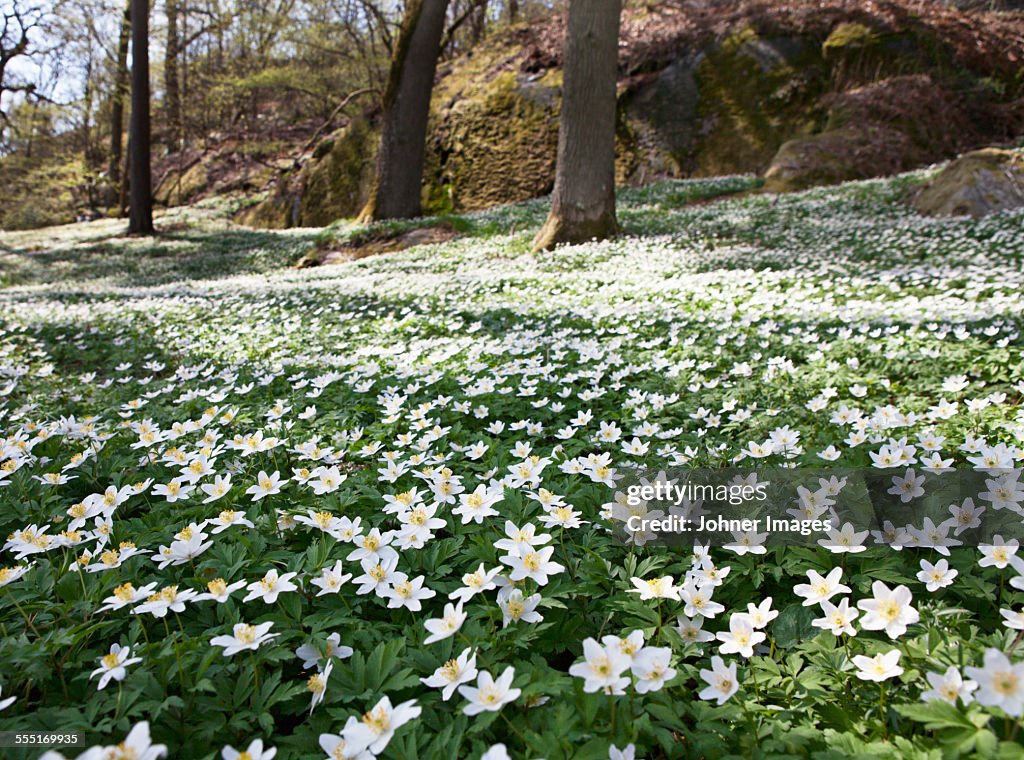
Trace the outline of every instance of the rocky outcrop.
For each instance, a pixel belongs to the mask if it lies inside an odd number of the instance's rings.
[[[965,148],[985,141],[986,128],[992,125],[994,116],[986,107],[936,82],[927,74],[893,77],[828,97],[823,101],[829,106],[827,123],[820,133],[789,140],[782,145],[765,173],[765,188],[773,193],[798,190],[817,185],[893,174],[944,159]]]
[[[926,18],[902,0],[871,4],[840,0],[778,4],[727,0],[687,13],[673,11],[672,3],[631,10],[624,18],[620,63],[617,181],[640,184],[657,177],[709,176],[733,173],[765,173],[769,188],[778,191],[896,172],[947,158],[966,149],[1006,140],[1024,129],[1023,109],[1008,106],[1021,95],[1020,65],[1012,52],[1024,36],[1024,17],[928,8]],[[423,190],[423,209],[428,213],[468,210],[545,195],[553,187],[561,91],[559,21],[547,28],[518,30],[440,68],[433,98]],[[338,132],[303,167],[282,179],[268,201],[243,213],[243,222],[276,225],[318,225],[359,212],[375,153],[372,122]]]
[[[957,216],[968,215],[977,218],[991,213],[1024,207],[1024,149],[1005,149],[989,148],[967,153],[948,165],[917,193],[912,205],[921,213],[934,216]]]
[[[192,160],[191,164],[184,167],[171,168],[165,173],[154,192],[154,200],[162,205],[173,206],[186,204],[205,190],[209,182],[207,166],[210,161],[200,157]]]
[[[816,105],[826,85],[826,72],[809,41],[798,37],[764,37],[749,27],[727,36],[700,51],[682,56],[652,76],[638,76],[624,88],[622,100],[625,119],[634,138],[634,165],[628,177],[639,181],[654,176],[710,176],[740,172],[762,172],[787,136],[812,133],[822,120],[825,112]]]
[[[319,143],[312,155],[299,171],[282,176],[275,191],[263,202],[241,210],[235,218],[239,223],[266,228],[278,228],[324,226],[337,219],[357,215],[369,193],[377,147],[377,136],[365,119],[357,118]]]

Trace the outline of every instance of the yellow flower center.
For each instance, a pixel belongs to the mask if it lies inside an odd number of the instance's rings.
[[[121,601],[130,602],[134,597],[134,588],[132,583],[128,582],[119,586],[114,589],[114,596]]]
[[[132,747],[128,746],[124,741],[115,747],[111,747],[107,752],[105,756],[106,760],[138,760],[139,756],[137,751]]]
[[[441,668],[441,674],[447,681],[455,681],[461,673],[461,668],[455,659],[450,659]]]
[[[375,735],[380,736],[389,730],[390,726],[390,717],[383,707],[366,712],[362,719],[364,724],[368,726]]]
[[[884,619],[888,621],[896,620],[900,613],[899,605],[893,601],[888,601],[883,603],[879,608],[878,614]]]
[[[241,643],[246,644],[252,644],[256,639],[256,631],[254,626],[246,624],[243,624],[238,630],[235,635],[236,639]]]
[[[1020,684],[1019,679],[1013,672],[998,672],[993,679],[993,687],[998,693],[1006,695],[1013,695],[1018,689]]]
[[[492,705],[500,702],[502,694],[493,686],[487,686],[479,690],[479,700],[485,704]]]

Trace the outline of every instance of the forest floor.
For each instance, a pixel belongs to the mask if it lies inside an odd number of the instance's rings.
[[[669,182],[621,193],[622,238],[533,255],[528,247],[547,210],[543,200],[435,220],[260,232],[231,225],[232,204],[221,201],[165,212],[155,239],[124,238],[124,222],[104,221],[0,235],[0,427],[0,535],[6,536],[0,594],[4,660],[0,729],[83,731],[89,744],[118,743],[139,721],[178,758],[212,758],[259,737],[284,760],[329,754],[340,736],[355,746],[384,723],[357,719],[376,705],[395,731],[377,731],[373,751],[392,758],[477,758],[499,741],[516,757],[605,758],[632,742],[639,757],[720,757],[725,752],[914,758],[938,749],[1018,758],[1021,705],[989,688],[1021,624],[1017,566],[970,547],[946,549],[951,527],[931,549],[831,544],[698,552],[621,544],[608,531],[624,515],[615,480],[635,468],[718,467],[754,459],[771,466],[915,469],[923,482],[947,467],[1016,466],[1024,436],[1024,268],[1024,212],[948,220],[919,217],[905,200],[928,172],[779,196],[756,193],[751,177]],[[329,266],[296,267],[300,261],[433,225],[445,227],[445,240]],[[114,643],[141,657],[101,692],[90,676]],[[982,684],[943,703],[927,691],[951,669]],[[830,598],[809,601],[808,578],[833,571],[842,577]],[[840,591],[856,618],[845,633],[833,629]],[[872,611],[899,585],[896,611],[883,625]],[[483,673],[509,676],[484,698],[466,686],[488,686]],[[432,684],[460,677],[463,690],[445,698]],[[241,623],[265,625],[275,639],[256,636]],[[1024,494],[1011,488],[1003,506],[1017,507]],[[225,649],[233,631],[250,651]],[[897,651],[900,666],[868,660]],[[601,682],[600,657],[615,675]]]

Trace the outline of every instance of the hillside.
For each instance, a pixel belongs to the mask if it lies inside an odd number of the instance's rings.
[[[750,0],[727,0],[710,4],[673,0],[630,7],[624,16],[620,48],[618,181],[635,187],[657,179],[748,173],[765,177],[770,190],[785,190],[898,172],[948,158],[970,147],[1017,142],[1024,133],[1024,12],[956,8],[913,0],[796,2],[782,4]],[[465,211],[537,197],[549,192],[553,183],[561,78],[562,17],[497,31],[469,53],[440,65],[434,94],[423,193],[427,212]],[[246,198],[239,220],[260,227],[316,226],[356,214],[366,198],[376,149],[378,110],[364,95],[332,121],[263,103],[253,123],[212,133],[183,151],[157,155],[154,167],[157,202],[174,206],[225,193]],[[25,228],[111,213],[109,193],[76,156],[62,155],[33,165],[16,156],[0,159],[0,227]]]
[[[631,10],[624,19],[620,48],[618,181],[638,186],[660,177],[699,177],[735,173],[766,175],[770,189],[781,190],[894,173],[941,160],[971,147],[1014,140],[1024,133],[1024,13],[964,12],[915,2],[860,3],[847,1],[775,3],[731,0],[707,6],[668,2]],[[561,18],[554,18],[546,25],[517,29],[441,69],[434,94],[423,197],[431,211],[471,210],[547,194],[553,184],[560,84]],[[242,220],[263,226],[317,225],[357,213],[366,195],[375,148],[373,115],[356,119],[318,146],[301,169],[279,178],[270,200],[244,214]]]

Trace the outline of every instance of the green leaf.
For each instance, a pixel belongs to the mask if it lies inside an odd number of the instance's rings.
[[[898,705],[894,707],[897,712],[913,721],[925,724],[925,728],[932,730],[947,728],[965,728],[975,732],[977,728],[967,715],[955,706],[941,700],[932,700],[926,703],[918,704]]]
[[[773,623],[771,631],[777,646],[782,649],[787,649],[795,646],[804,639],[809,638],[815,630],[812,624],[814,614],[810,607],[791,605],[781,611],[778,617]]]

